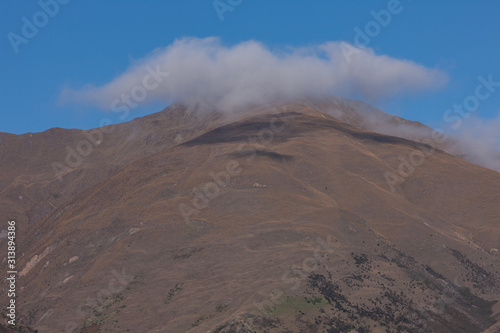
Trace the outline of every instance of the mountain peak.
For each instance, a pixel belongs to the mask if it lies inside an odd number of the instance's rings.
[[[15,220],[22,233],[18,246],[18,262],[26,301],[21,322],[42,332],[62,331],[67,325],[80,330],[197,332],[216,331],[343,331],[374,332],[382,326],[390,330],[437,332],[480,332],[494,326],[498,313],[500,259],[498,255],[500,175],[420,142],[375,131],[372,115],[422,134],[431,130],[421,124],[405,121],[359,102],[332,97],[255,106],[239,113],[208,112],[177,102],[159,113],[107,128],[88,130],[60,130],[5,138],[9,145],[0,145],[7,172],[1,174],[0,208],[3,215]],[[155,311],[140,310],[147,306]]]

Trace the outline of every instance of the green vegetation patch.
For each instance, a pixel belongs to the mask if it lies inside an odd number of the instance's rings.
[[[279,304],[269,311],[267,311],[271,314],[278,316],[285,313],[296,312],[300,311],[303,312],[308,312],[315,309],[328,305],[328,303],[325,298],[321,296],[308,298],[287,296],[282,298],[278,301]]]

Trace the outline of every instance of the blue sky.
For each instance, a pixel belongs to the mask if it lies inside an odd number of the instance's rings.
[[[64,87],[79,89],[88,84],[99,86],[111,81],[126,71],[130,64],[149,55],[153,50],[169,46],[177,39],[188,37],[203,38],[216,35],[224,46],[231,46],[250,40],[257,40],[271,50],[283,50],[322,44],[329,41],[344,41],[355,45],[355,26],[364,31],[367,23],[374,20],[371,12],[386,9],[391,1],[318,1],[221,0],[233,10],[224,12],[222,21],[215,8],[213,0],[135,1],[60,0],[58,12],[41,24],[35,36],[26,39],[27,43],[17,45],[17,54],[9,38],[9,32],[22,37],[23,17],[31,22],[42,9],[38,1],[5,0],[0,3],[0,66],[1,112],[0,131],[14,133],[38,132],[54,127],[87,129],[97,127],[104,117],[120,122],[119,117],[94,105],[73,103],[61,105],[58,101]],[[500,3],[496,1],[446,1],[400,0],[400,13],[392,15],[390,23],[371,39],[367,46],[377,54],[414,62],[430,69],[437,69],[448,76],[448,82],[439,89],[425,89],[413,94],[405,94],[369,101],[384,111],[433,126],[442,126],[443,113],[455,103],[461,103],[476,90],[479,75],[487,78],[490,74],[494,81],[500,81],[500,69],[497,58],[500,53],[500,44],[496,39],[500,30]],[[475,114],[483,119],[497,118],[500,107],[500,88],[481,102]],[[167,103],[160,101],[153,101],[133,109],[124,121],[161,110]],[[42,4],[53,0],[42,0]]]

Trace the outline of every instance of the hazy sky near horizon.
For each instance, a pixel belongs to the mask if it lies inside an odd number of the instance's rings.
[[[497,119],[500,111],[500,67],[497,59],[500,49],[496,37],[500,32],[499,3],[495,1],[425,1],[421,0],[357,1],[308,1],[220,0],[134,1],[60,0],[22,1],[8,0],[0,3],[0,25],[2,40],[0,44],[0,87],[2,91],[0,131],[13,133],[38,132],[54,127],[87,129],[97,127],[104,117],[116,123],[159,111],[171,100],[199,90],[198,81],[215,88],[209,91],[215,95],[224,93],[226,86],[237,87],[240,96],[250,100],[261,94],[259,90],[252,91],[253,86],[263,86],[284,95],[308,89],[325,90],[364,100],[387,112],[430,125],[442,127],[455,124],[443,122],[443,115],[456,104],[467,102],[474,106],[473,116],[485,121]],[[137,69],[157,64],[159,58],[171,74],[163,78],[159,89],[133,107],[125,118],[109,111],[115,97],[134,88],[129,78],[143,78]],[[355,54],[349,63],[340,55],[340,41],[357,48],[363,55]],[[194,62],[207,71],[197,70],[198,75],[186,75]],[[232,108],[234,100],[224,99],[219,105]],[[477,106],[473,105],[479,84],[481,88]],[[281,82],[298,82],[303,78],[303,85],[285,85]],[[484,80],[498,82],[498,86],[484,86]],[[203,55],[207,59],[198,62],[197,54]],[[251,73],[254,80],[246,80]],[[390,18],[380,13],[391,13]]]

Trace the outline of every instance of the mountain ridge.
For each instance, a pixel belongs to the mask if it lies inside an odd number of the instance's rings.
[[[42,332],[69,331],[193,332],[270,331],[312,332],[333,331],[381,332],[406,330],[412,332],[482,332],[498,323],[498,276],[499,194],[500,174],[436,149],[392,192],[383,174],[398,171],[399,157],[426,148],[425,144],[356,127],[304,103],[270,105],[237,120],[209,114],[209,121],[193,119],[186,129],[176,125],[154,132],[172,108],[146,119],[136,137],[125,144],[121,140],[134,133],[131,124],[114,139],[123,143],[116,150],[131,153],[120,157],[113,149],[101,146],[88,157],[104,162],[85,161],[60,183],[52,172],[51,192],[70,187],[62,197],[50,199],[56,208],[40,214],[39,220],[31,220],[21,204],[9,214],[5,209],[20,192],[33,202],[44,189],[33,188],[41,181],[17,177],[17,185],[0,191],[4,215],[21,221],[20,265],[23,304],[21,308],[22,322]],[[185,120],[181,106],[176,105],[180,123]],[[117,168],[95,171],[106,164],[114,164]],[[184,139],[172,144],[180,133]]]

